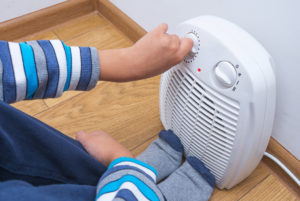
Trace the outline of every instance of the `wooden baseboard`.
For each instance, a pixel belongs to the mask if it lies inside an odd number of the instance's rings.
[[[93,3],[94,0],[69,0],[67,1],[35,12],[1,23],[0,24],[0,40],[4,40],[11,41],[44,30],[62,23],[89,13],[95,11],[96,7],[96,2]]]
[[[131,40],[135,42],[147,33],[145,30],[129,17],[113,4],[108,0],[97,0],[98,2],[97,8],[100,14],[110,21],[113,24]]]

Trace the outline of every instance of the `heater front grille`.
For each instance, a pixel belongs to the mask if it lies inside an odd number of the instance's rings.
[[[188,156],[192,155],[198,157],[203,161],[216,177],[217,182],[223,177],[229,161],[236,133],[239,113],[239,103],[227,98],[204,84],[185,68],[175,68],[168,72],[166,79],[168,83],[165,96],[165,113],[167,126],[173,130],[180,138],[185,148],[185,154]]]

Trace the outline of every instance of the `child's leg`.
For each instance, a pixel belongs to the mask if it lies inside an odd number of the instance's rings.
[[[181,167],[174,172],[165,180],[158,185],[161,191],[167,200],[178,201],[205,201],[210,198],[215,186],[215,179],[214,177],[201,161],[194,157],[188,157]]]
[[[0,181],[15,180],[23,180],[35,185],[39,185],[63,183],[68,183],[92,185],[96,185],[100,176],[107,169],[86,152],[78,142],[64,135],[58,131],[12,107],[0,101]]]
[[[146,163],[155,168],[158,173],[157,182],[161,181],[162,179],[166,177],[174,171],[181,165],[182,161],[183,151],[183,147],[181,143],[179,138],[170,130],[166,131],[167,130],[162,130],[159,134],[159,138],[152,142],[152,143],[144,152],[137,157],[137,159],[142,161]]]

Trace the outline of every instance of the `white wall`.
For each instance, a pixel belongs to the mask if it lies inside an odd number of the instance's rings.
[[[287,149],[300,160],[300,11],[300,0],[243,0],[181,0],[110,0],[118,7],[148,31],[163,21],[169,24],[171,33],[177,24],[187,19],[201,15],[207,14],[219,16],[238,24],[252,34],[259,41],[263,44],[273,57],[276,63],[276,69],[278,88],[276,117],[272,136],[276,139]]]
[[[30,13],[55,4],[62,2],[66,0],[0,0],[0,22],[4,22],[4,21],[18,17],[28,13]]]

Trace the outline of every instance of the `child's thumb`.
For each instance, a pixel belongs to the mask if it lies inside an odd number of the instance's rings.
[[[192,48],[194,43],[193,44],[193,40],[189,38],[182,38],[181,41],[180,46],[178,52],[178,53],[181,57],[183,60],[184,56],[186,56]]]
[[[79,141],[81,141],[84,137],[86,134],[84,131],[79,131],[76,135],[76,139]]]

